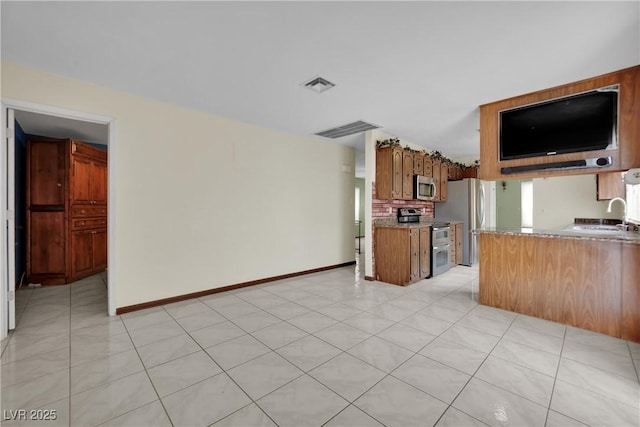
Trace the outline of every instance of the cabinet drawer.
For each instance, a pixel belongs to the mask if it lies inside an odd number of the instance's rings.
[[[101,207],[97,206],[73,206],[71,209],[71,214],[72,218],[88,217],[105,216],[107,215],[107,208],[104,206]]]
[[[102,218],[80,219],[72,219],[71,229],[75,230],[94,228],[105,227],[107,223],[106,217]]]

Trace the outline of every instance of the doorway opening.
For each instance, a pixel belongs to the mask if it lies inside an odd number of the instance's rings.
[[[113,206],[114,176],[113,172],[114,126],[113,120],[107,117],[14,101],[2,101],[4,154],[0,158],[3,178],[6,177],[6,186],[2,191],[3,221],[8,227],[3,230],[1,252],[3,269],[6,273],[2,275],[2,288],[8,292],[1,292],[0,315],[2,320],[0,330],[0,338],[5,338],[9,330],[15,328],[15,290],[28,285],[27,265],[27,251],[31,250],[27,241],[27,220],[28,216],[26,179],[27,151],[27,140],[36,137],[44,137],[62,139],[69,139],[86,142],[99,149],[106,150],[107,161],[104,165],[104,196],[106,216],[102,221],[104,225],[104,233],[98,236],[107,242],[104,257],[110,272],[105,281],[107,288],[107,310],[109,315],[115,315],[115,292],[113,284]],[[71,227],[67,221],[65,227]]]

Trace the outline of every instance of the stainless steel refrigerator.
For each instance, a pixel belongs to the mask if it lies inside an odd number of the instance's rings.
[[[448,181],[448,194],[446,202],[435,204],[435,218],[439,221],[458,221],[463,223],[463,265],[469,266],[478,262],[478,238],[477,234],[472,234],[472,230],[485,227],[486,210],[487,206],[485,194],[485,185],[480,179],[469,178],[458,181]]]

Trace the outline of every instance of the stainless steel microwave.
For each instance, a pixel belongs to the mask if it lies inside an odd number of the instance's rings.
[[[414,175],[414,179],[413,192],[414,199],[423,200],[434,200],[436,196],[436,186],[433,178],[423,176],[419,175]]]

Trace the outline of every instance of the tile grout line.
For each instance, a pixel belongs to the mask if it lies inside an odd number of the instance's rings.
[[[636,376],[638,380],[639,384],[640,382],[640,367],[636,361],[633,355],[633,353],[631,349],[631,344],[630,346],[628,339],[626,342],[629,353],[630,354],[632,363],[636,372]]]
[[[214,424],[232,415],[250,405],[253,404],[260,408],[261,411],[277,426],[278,424],[267,414],[247,392],[240,386],[232,376],[228,374],[226,370],[217,362],[215,360],[197,340],[177,321],[171,313],[170,313],[163,307],[162,307],[165,312],[169,315],[200,348],[222,371],[218,374],[208,377],[180,390],[176,390],[175,392],[171,393],[165,397],[178,392],[186,389],[209,379],[223,373],[245,394],[250,401],[250,403],[223,417],[217,420],[214,420],[212,424]],[[235,326],[241,329],[247,334],[250,334],[245,331],[229,319],[226,320],[231,323]],[[207,305],[210,309],[226,319],[227,318],[216,311],[211,307]],[[165,408],[165,412],[173,425],[173,421]],[[231,339],[224,341],[219,344],[233,340],[236,338],[231,338]],[[162,400],[159,396],[159,400],[160,400],[164,409],[164,403],[163,405]],[[150,381],[153,386],[153,382],[149,376]],[[250,360],[255,360],[259,356]],[[275,352],[273,349],[271,352]],[[204,304],[201,300],[200,302]],[[294,380],[298,378],[297,376]],[[244,362],[246,363],[250,361]],[[243,364],[237,365],[239,366]]]
[[[554,380],[550,396],[545,419],[545,426],[547,425],[548,421],[549,414],[551,410],[551,404],[553,400],[553,396],[555,391],[556,383],[558,379],[558,375],[561,363],[562,363],[562,355],[566,341],[567,334],[568,328],[565,327],[560,353],[556,370],[554,377]]]
[[[120,318],[123,324],[135,351],[146,375],[162,407],[164,412],[172,427],[174,426],[173,420],[171,419],[154,383],[149,375],[147,368],[139,353],[138,348],[135,344],[129,332],[129,329],[124,321],[120,316]],[[143,407],[149,404],[149,403],[141,406],[133,409],[122,414],[120,414],[101,423],[102,424],[119,417],[127,414]],[[135,373],[128,376],[138,374]]]
[[[457,408],[453,407],[453,403],[455,402],[465,389],[471,381],[472,379],[476,378],[476,375],[482,366],[490,356],[493,351],[504,337],[515,321],[518,316],[514,316],[509,325],[505,330],[500,338],[494,345],[483,360],[478,366],[474,372],[469,378],[465,384],[460,390],[454,397],[448,405],[447,409],[442,413],[434,425],[436,425],[442,418],[447,411],[452,407],[455,409],[464,413],[472,418],[477,419],[471,415]],[[478,380],[482,381],[479,377]],[[435,360],[430,358],[428,359]],[[482,422],[484,421],[478,420]]]

